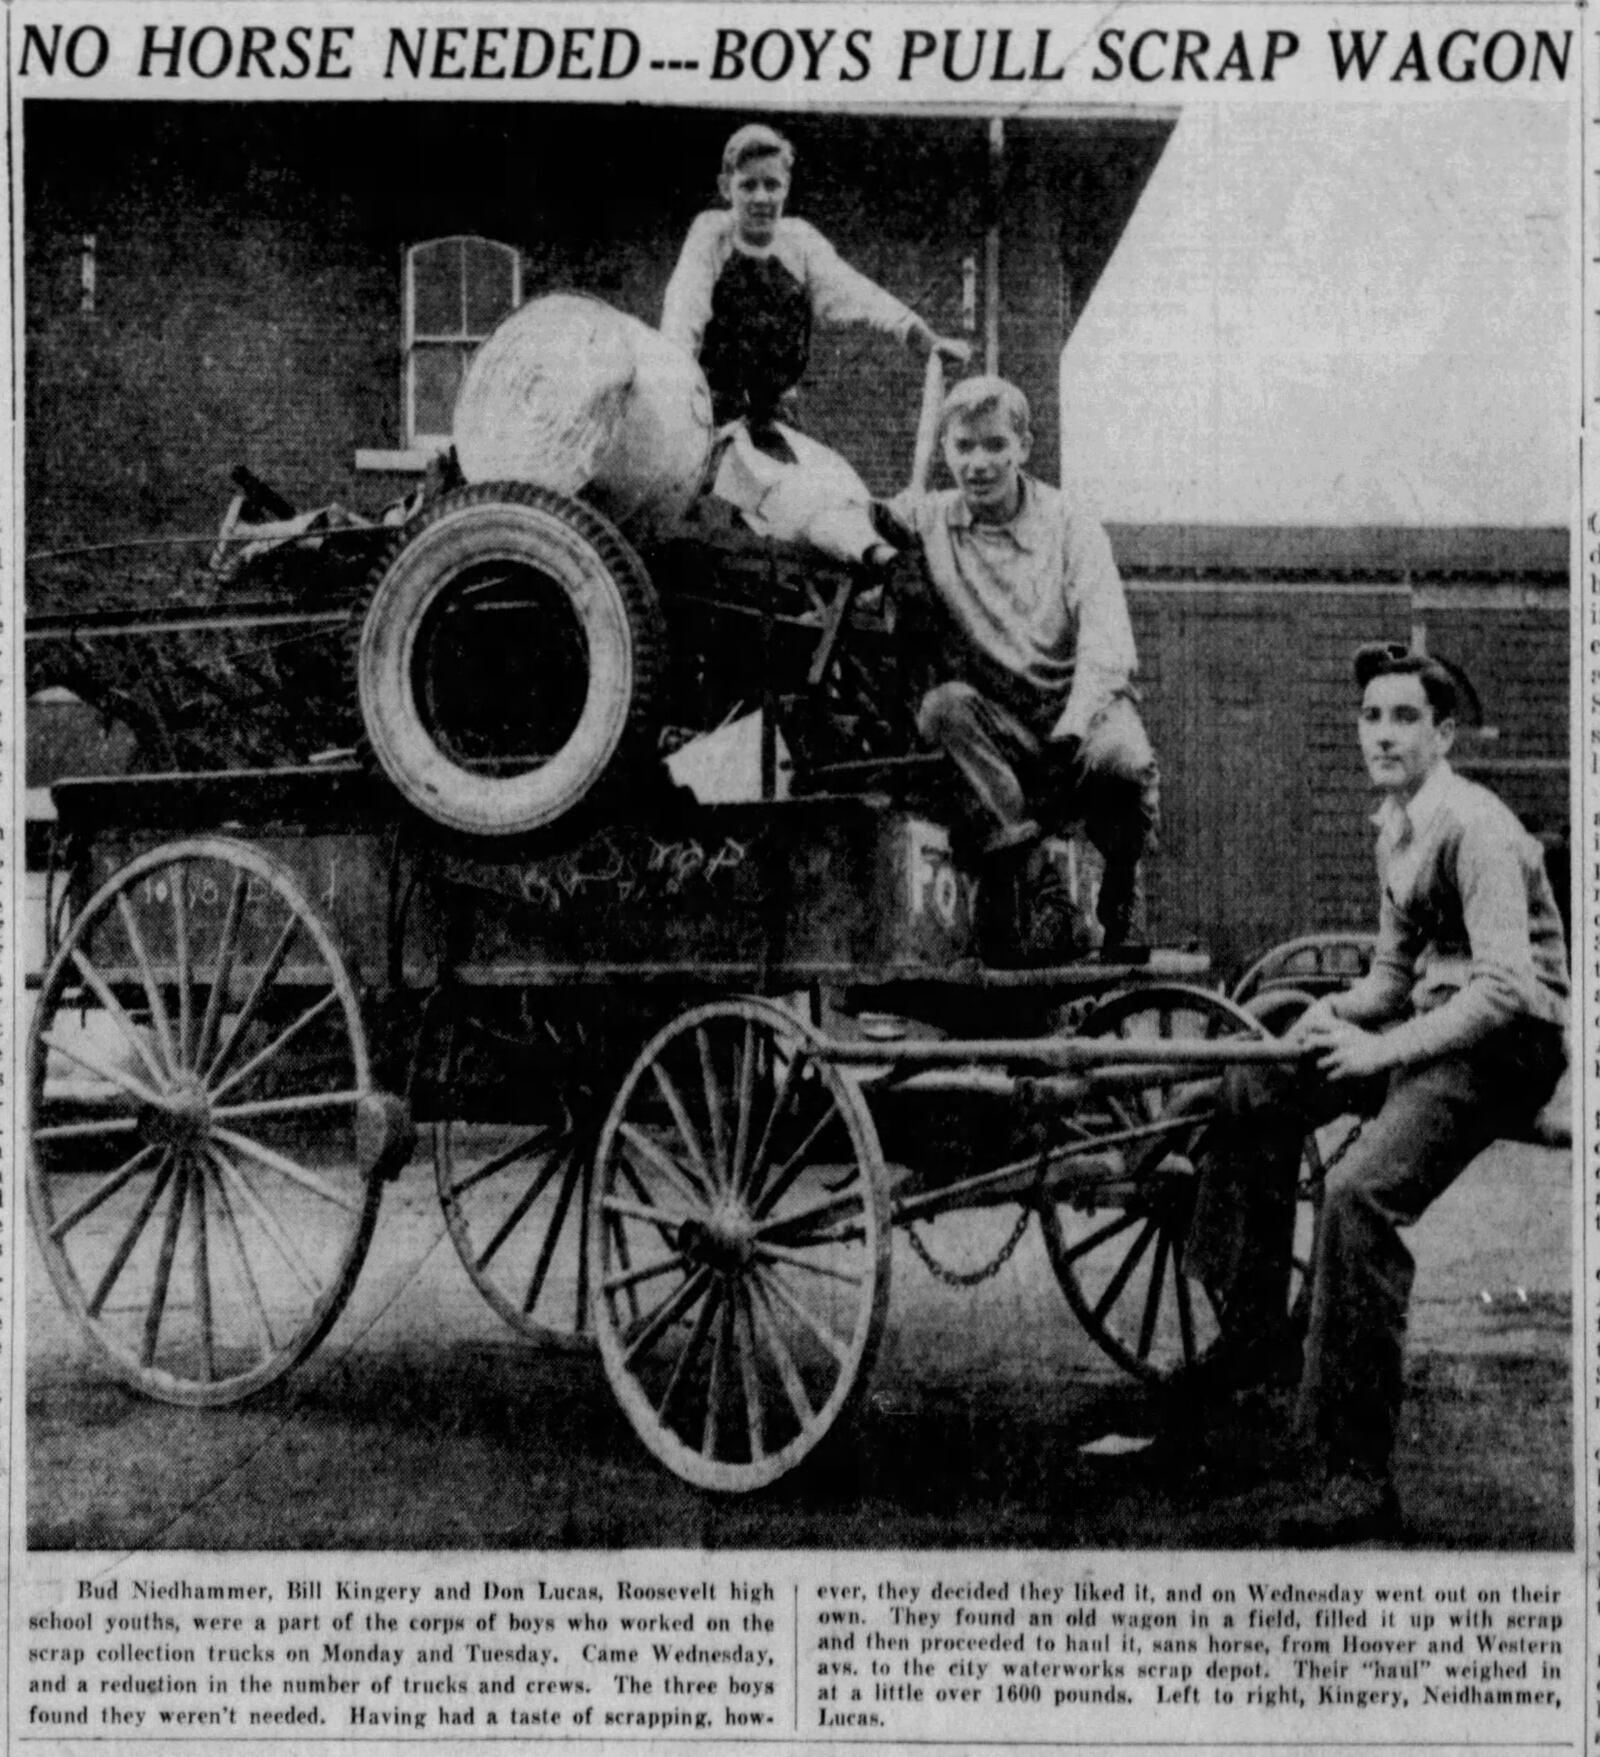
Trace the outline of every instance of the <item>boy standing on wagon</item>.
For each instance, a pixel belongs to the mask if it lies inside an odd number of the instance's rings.
[[[742,417],[761,434],[779,418],[794,419],[785,406],[807,367],[813,322],[837,326],[864,324],[908,345],[958,363],[969,355],[965,342],[939,336],[906,305],[846,263],[813,225],[784,213],[795,154],[789,142],[772,128],[754,122],[737,130],[724,149],[719,188],[728,206],[703,212],[693,221],[665,295],[660,332],[699,360],[712,391],[714,419],[719,426]]]

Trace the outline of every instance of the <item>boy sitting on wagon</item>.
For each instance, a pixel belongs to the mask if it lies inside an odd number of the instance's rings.
[[[1550,1097],[1562,1072],[1569,987],[1565,938],[1540,846],[1498,797],[1450,769],[1459,690],[1452,672],[1437,660],[1399,646],[1375,645],[1356,654],[1360,747],[1381,805],[1374,819],[1381,907],[1372,970],[1351,988],[1311,1005],[1291,1034],[1315,1067],[1240,1070],[1228,1077],[1224,1118],[1215,1125],[1191,1228],[1188,1267],[1216,1294],[1224,1333],[1193,1370],[1196,1389],[1219,1392],[1298,1382],[1297,1425],[1309,1447],[1310,1494],[1281,1518],[1278,1539],[1312,1547],[1397,1535],[1400,1515],[1391,1473],[1403,1387],[1403,1346],[1414,1264],[1401,1236],[1497,1136],[1522,1132]],[[1285,1319],[1301,1147],[1308,1130],[1348,1110],[1372,1118],[1328,1174],[1314,1250],[1311,1313],[1303,1354]]]
[[[1060,491],[1023,472],[1031,447],[1030,406],[1019,387],[995,376],[960,382],[944,400],[937,429],[956,489],[932,494],[908,490],[882,510],[897,540],[915,539],[924,561],[924,592],[940,626],[939,681],[922,697],[917,722],[924,737],[943,746],[961,770],[985,817],[984,851],[991,889],[1059,890],[1053,832],[1077,817],[1106,861],[1097,907],[1105,948],[1121,947],[1130,937],[1139,861],[1154,839],[1159,811],[1158,767],[1136,707],[1134,638],[1120,579],[1103,526]],[[1074,910],[1018,907],[1020,942],[1009,949],[1031,963],[1064,961],[1083,949]]]

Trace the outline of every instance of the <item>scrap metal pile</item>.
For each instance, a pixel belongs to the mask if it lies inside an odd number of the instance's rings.
[[[64,688],[133,735],[132,772],[171,773],[291,767],[360,748],[362,730],[352,647],[371,590],[413,522],[438,496],[441,483],[369,521],[336,504],[300,515],[243,468],[235,473],[240,488],[219,533],[101,544],[29,557],[27,691]],[[910,749],[915,734],[882,607],[860,608],[818,695],[802,690],[819,626],[849,578],[844,565],[759,539],[721,507],[708,502],[662,533],[645,553],[672,635],[673,664],[659,737],[664,751],[777,692],[788,746],[813,766],[874,752],[890,755]]]
[[[863,607],[864,553],[876,544],[869,493],[844,460],[785,428],[776,462],[743,433],[713,434],[709,393],[697,365],[637,320],[580,295],[546,295],[511,314],[474,358],[456,408],[452,444],[417,493],[369,518],[335,504],[302,513],[247,470],[235,471],[236,497],[216,535],[132,538],[29,558],[28,690],[62,686],[134,736],[133,771],[147,773],[278,769],[369,754],[414,811],[465,834],[521,835],[546,827],[601,788],[626,791],[654,760],[701,734],[759,712],[771,771],[778,723],[800,787],[866,779],[857,769],[908,754],[916,737],[894,651],[913,645],[904,627],[890,639],[880,570]]]
[[[104,718],[127,726],[135,740],[130,767],[138,773],[292,766],[356,742],[360,712],[350,683],[349,622],[361,604],[368,579],[396,539],[394,524],[361,519],[335,506],[299,515],[243,469],[235,474],[240,488],[219,533],[103,544],[30,557],[28,567],[27,691],[67,688]]]

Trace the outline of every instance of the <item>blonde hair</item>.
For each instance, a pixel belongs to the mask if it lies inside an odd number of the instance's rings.
[[[771,155],[779,156],[786,172],[793,167],[795,156],[793,145],[783,136],[766,124],[750,123],[741,127],[727,141],[722,155],[721,176],[730,177],[751,159]]]
[[[1020,438],[1031,437],[1031,412],[1026,396],[1018,386],[998,376],[980,375],[960,381],[946,395],[939,414],[938,433],[941,441],[953,421],[965,422],[998,410],[1005,416]]]

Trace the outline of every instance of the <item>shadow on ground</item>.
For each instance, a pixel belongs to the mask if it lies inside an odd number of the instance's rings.
[[[686,1488],[645,1455],[618,1412],[594,1359],[493,1342],[361,1355],[308,1368],[296,1383],[245,1409],[201,1412],[157,1408],[110,1382],[81,1387],[72,1423],[43,1386],[30,1401],[32,1548],[741,1548],[786,1547],[1253,1548],[1271,1544],[1271,1518],[1286,1496],[1264,1473],[1264,1435],[1282,1413],[1266,1405],[1241,1405],[1204,1424],[1141,1390],[1071,1382],[1025,1398],[945,1390],[871,1399],[842,1441],[794,1478],[760,1495],[727,1501]],[[1559,1550],[1572,1544],[1568,1376],[1562,1361],[1511,1352],[1486,1358],[1426,1355],[1413,1370],[1401,1472],[1409,1547]],[[1106,1433],[1159,1438],[1143,1451],[1096,1457],[1081,1448]],[[68,1460],[87,1445],[117,1465],[87,1477]]]

